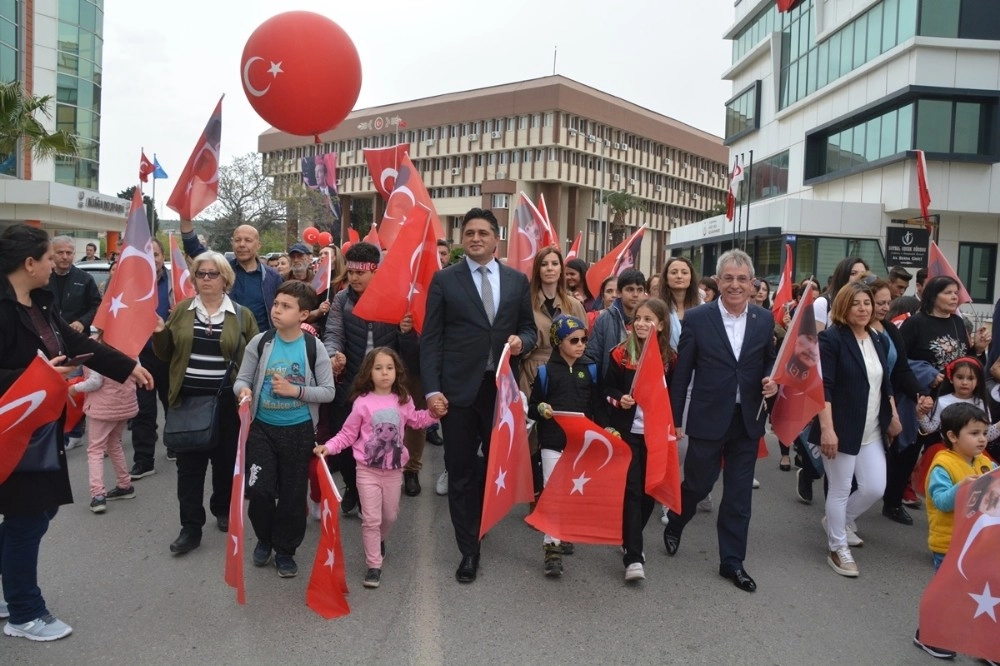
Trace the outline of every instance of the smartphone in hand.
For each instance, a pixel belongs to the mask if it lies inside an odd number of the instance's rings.
[[[84,364],[89,360],[95,355],[92,353],[84,353],[65,360],[61,365],[72,366],[78,366]]]

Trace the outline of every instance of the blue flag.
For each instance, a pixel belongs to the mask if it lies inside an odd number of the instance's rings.
[[[164,179],[168,178],[168,175],[159,164],[154,153],[154,170],[152,174],[154,179]]]

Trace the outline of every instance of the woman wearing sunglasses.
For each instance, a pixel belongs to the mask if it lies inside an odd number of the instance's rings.
[[[172,554],[181,555],[199,547],[206,518],[203,497],[208,462],[212,462],[212,493],[209,506],[220,531],[228,531],[229,508],[239,426],[237,407],[232,385],[247,343],[259,330],[252,311],[232,301],[227,294],[235,280],[234,271],[222,253],[208,251],[197,256],[192,263],[192,275],[197,296],[177,304],[166,322],[159,320],[153,336],[153,349],[157,356],[168,363],[170,383],[169,402],[171,408],[177,408],[187,398],[219,395],[215,417],[215,438],[208,450],[177,451],[177,493],[180,511],[181,533],[169,547]]]

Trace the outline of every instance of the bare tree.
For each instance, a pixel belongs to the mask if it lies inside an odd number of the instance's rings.
[[[218,199],[205,213],[204,217],[214,221],[208,239],[208,247],[221,248],[229,246],[233,230],[238,226],[246,224],[254,227],[262,234],[283,224],[286,219],[285,205],[272,197],[273,185],[271,178],[264,175],[261,166],[261,154],[249,153],[234,159],[231,163],[220,168],[219,177]]]

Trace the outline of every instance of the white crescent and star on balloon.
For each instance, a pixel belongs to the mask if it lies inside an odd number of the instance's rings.
[[[281,68],[282,62],[278,62],[270,61],[270,68],[266,71],[272,75],[272,81],[268,85],[263,88],[256,88],[250,83],[249,76],[250,67],[256,62],[265,60],[260,56],[252,56],[245,61],[243,68],[243,83],[245,88],[249,94],[255,97],[261,97],[267,94],[273,81],[281,73],[285,71]]]

